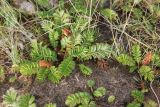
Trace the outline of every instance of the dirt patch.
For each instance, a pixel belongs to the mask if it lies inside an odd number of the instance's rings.
[[[133,84],[135,84],[133,80],[132,75],[126,73],[123,69],[118,66],[112,67],[107,68],[109,69],[102,70],[98,68],[97,67],[94,63],[89,63],[88,65],[92,68],[94,72],[93,73],[90,77],[86,77],[80,73],[78,69],[75,70],[73,74],[69,77],[62,80],[60,84],[56,85],[51,83],[47,81],[41,84],[39,84],[36,82],[34,83],[30,93],[35,96],[36,96],[36,102],[38,105],[38,107],[43,107],[44,104],[48,102],[53,102],[57,103],[57,106],[60,107],[65,107],[65,100],[67,95],[80,91],[85,91],[89,92],[91,91],[87,88],[86,84],[89,79],[91,79],[95,80],[96,84],[95,89],[98,87],[102,86],[106,88],[107,90],[107,95],[100,99],[95,99],[98,106],[99,107],[124,107],[126,103],[130,101],[130,91],[137,87]],[[107,97],[110,95],[115,95],[116,97],[116,102],[112,105],[107,104]]]
[[[8,57],[8,56],[2,49],[1,47],[0,50],[0,66],[2,66],[6,69],[10,67],[11,66],[11,62]]]
[[[94,90],[98,87],[104,86],[107,90],[107,94],[103,97],[98,99],[99,98],[94,98],[98,107],[126,107],[126,103],[127,104],[132,101],[132,98],[130,97],[130,93],[132,90],[137,88],[137,82],[136,84],[133,78],[134,75],[127,72],[127,70],[123,67],[114,62],[110,62],[109,67],[103,70],[99,68],[98,68],[96,63],[89,61],[91,62],[87,62],[84,64],[90,66],[93,70],[93,74],[90,76],[85,76],[81,73],[80,73],[79,69],[75,69],[72,74],[67,78],[63,79],[58,85],[54,84],[49,81],[46,81],[42,83],[37,82],[36,80],[32,85],[28,87],[23,84],[19,81],[15,83],[11,84],[6,82],[7,83],[0,84],[0,102],[2,102],[2,97],[3,95],[9,87],[13,87],[20,92],[27,90],[27,92],[34,96],[35,96],[37,107],[43,107],[45,103],[53,102],[57,104],[57,107],[66,107],[65,104],[66,97],[71,94],[79,91],[83,92],[87,92],[91,93],[90,89],[86,86],[87,81],[91,79],[95,80],[96,84],[94,88]],[[107,103],[107,99],[109,95],[114,95],[116,96],[116,100],[114,104],[110,105]],[[146,94],[145,99],[153,99],[155,102],[156,100],[154,95],[151,90],[150,92]],[[159,98],[160,96],[160,89],[156,85],[160,82],[156,81],[157,83],[154,82],[153,87],[158,96]]]

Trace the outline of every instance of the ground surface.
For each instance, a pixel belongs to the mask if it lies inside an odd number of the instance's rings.
[[[81,73],[79,69],[75,69],[72,74],[68,77],[63,79],[58,85],[54,84],[49,81],[46,81],[42,83],[36,82],[38,81],[33,81],[33,83],[29,85],[25,82],[18,80],[14,83],[9,83],[7,79],[5,80],[3,84],[0,84],[0,101],[1,103],[3,99],[2,97],[5,93],[9,87],[13,87],[17,90],[22,93],[26,93],[27,92],[34,96],[35,96],[37,105],[37,107],[43,107],[45,103],[52,102],[57,103],[57,107],[66,107],[65,104],[66,97],[71,94],[80,91],[84,92],[85,91],[92,93],[90,89],[86,86],[88,80],[93,79],[91,80],[95,80],[96,86],[93,88],[95,89],[102,86],[106,88],[107,90],[107,94],[103,97],[99,99],[93,99],[95,100],[98,107],[126,107],[127,104],[132,101],[132,98],[130,97],[130,93],[133,89],[137,89],[139,86],[137,82],[136,82],[134,78],[138,78],[136,74],[132,74],[128,72],[128,71],[125,67],[120,65],[114,61],[112,60],[108,60],[110,61],[105,61],[108,63],[108,67],[104,69],[99,68],[96,63],[96,61],[93,61],[85,62],[85,64],[90,66],[93,70],[93,74],[90,76],[85,76]],[[103,25],[101,24],[105,21],[101,19],[99,24],[100,24],[99,28],[102,35],[98,38],[97,42],[106,42],[110,43],[112,38],[112,34],[108,27],[105,25],[107,24]],[[8,59],[7,57],[8,57],[4,52],[0,51],[0,65],[11,68],[11,63]],[[153,88],[155,91],[158,97],[160,98],[160,81],[156,80],[153,84]],[[115,103],[110,105],[107,103],[107,99],[109,95],[115,95],[116,99]],[[156,101],[156,99],[153,93],[149,87],[149,93],[145,96],[145,100],[150,99],[154,99],[152,100]],[[8,76],[9,77],[16,74],[12,73],[6,76]],[[8,73],[10,71],[7,67],[6,69]],[[159,23],[156,27],[160,27]],[[156,45],[159,47],[159,44]],[[29,26],[30,28],[30,23]],[[160,32],[159,30],[158,33]]]
[[[9,87],[13,87],[19,91],[21,93],[25,93],[27,92],[35,96],[36,100],[37,107],[43,107],[45,103],[53,102],[57,104],[57,107],[66,107],[65,104],[66,97],[71,94],[79,91],[83,92],[85,91],[91,93],[92,93],[90,89],[87,86],[87,81],[91,79],[95,80],[96,86],[93,88],[95,89],[102,86],[106,88],[107,90],[107,94],[103,97],[99,99],[93,99],[95,100],[98,107],[126,107],[127,104],[132,101],[132,98],[130,97],[130,93],[133,89],[137,89],[139,87],[138,83],[132,78],[138,78],[136,74],[133,74],[129,73],[127,69],[116,62],[112,60],[111,60],[106,61],[108,65],[109,66],[104,69],[100,69],[102,68],[98,67],[96,61],[92,61],[86,62],[84,63],[89,66],[93,70],[93,74],[90,76],[85,76],[81,73],[79,69],[75,69],[72,74],[68,77],[63,79],[58,85],[54,84],[49,81],[46,81],[42,83],[37,82],[39,81],[35,81],[31,84],[27,86],[28,83],[18,80],[14,83],[9,83],[7,79],[3,84],[0,84],[0,101],[1,103],[3,99],[2,97],[3,95]],[[106,42],[110,41],[111,37],[111,33],[109,30],[109,28],[104,25],[100,25],[100,31],[102,35],[102,36],[99,37],[97,41],[100,42]],[[11,66],[11,64],[8,60],[5,54],[6,53],[1,52],[0,58],[1,60],[1,65],[10,66]],[[116,100],[114,104],[109,104],[107,103],[107,99],[109,95],[114,95],[116,96]],[[160,99],[160,88],[157,84],[160,82],[156,81],[153,88]],[[148,99],[152,99],[156,101],[155,97],[152,91],[150,90],[145,97],[146,101]],[[11,72],[8,76],[9,77],[16,74]],[[11,70],[7,69],[8,73]]]
[[[87,62],[86,64],[90,66],[93,70],[94,71],[92,75],[90,77],[86,77],[80,73],[78,69],[74,70],[72,75],[69,77],[64,79],[59,83],[61,84],[56,85],[47,81],[43,83],[38,83],[36,80],[33,84],[33,85],[28,87],[21,83],[20,81],[14,84],[11,84],[5,83],[0,86],[0,97],[1,95],[0,101],[2,101],[2,96],[8,88],[12,86],[20,92],[25,90],[35,96],[38,107],[43,107],[44,104],[48,102],[56,102],[58,107],[65,107],[65,100],[68,95],[79,91],[86,91],[90,93],[91,93],[90,89],[86,86],[87,80],[91,79],[95,80],[96,84],[95,89],[98,87],[102,86],[106,88],[107,89],[107,93],[104,97],[99,99],[95,99],[96,103],[97,103],[98,107],[125,107],[127,103],[131,101],[130,92],[134,89],[138,87],[133,79],[134,75],[132,74],[127,73],[127,70],[123,67],[117,64],[112,61],[107,61],[110,63],[108,67],[109,68],[103,69],[103,70],[99,68],[95,62]],[[111,105],[107,104],[107,97],[110,95],[115,95],[116,99],[115,103]],[[151,98],[155,99],[152,92],[149,92],[146,98]],[[159,96],[160,98],[160,89],[155,87],[154,88]]]

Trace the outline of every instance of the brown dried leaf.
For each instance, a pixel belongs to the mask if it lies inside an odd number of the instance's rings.
[[[62,29],[62,31],[63,35],[68,36],[70,36],[72,34],[70,30],[66,28]]]
[[[108,63],[104,60],[98,60],[97,63],[98,67],[102,69],[107,69],[108,67]]]
[[[44,60],[40,60],[39,62],[39,66],[45,68],[49,68],[53,65],[49,62]]]
[[[142,59],[142,65],[147,65],[151,62],[152,58],[152,52],[151,51],[147,53],[146,52],[146,56],[145,54],[143,61]]]

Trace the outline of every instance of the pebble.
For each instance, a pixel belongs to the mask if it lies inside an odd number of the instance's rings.
[[[35,7],[33,3],[25,1],[24,1],[20,4],[20,8],[19,6],[20,10],[21,10],[25,13],[29,15],[32,15],[36,13]]]

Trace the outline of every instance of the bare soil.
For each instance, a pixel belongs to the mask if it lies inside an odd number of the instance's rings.
[[[28,87],[24,84],[22,84],[19,80],[15,83],[11,84],[9,83],[5,83],[0,85],[0,101],[2,101],[2,96],[6,91],[9,87],[13,87],[19,91],[20,92],[27,90],[27,92],[35,96],[38,107],[43,107],[46,103],[50,102],[54,102],[56,103],[58,107],[66,107],[65,104],[66,97],[71,94],[80,91],[84,92],[84,91],[88,92],[92,94],[91,90],[87,87],[87,81],[91,79],[96,81],[96,86],[93,88],[95,89],[102,86],[106,88],[107,90],[107,94],[102,98],[94,98],[98,106],[99,107],[125,107],[128,102],[132,101],[132,99],[130,96],[131,89],[132,90],[137,88],[137,83],[133,80],[134,75],[127,72],[127,70],[123,67],[113,61],[107,61],[109,64],[108,68],[104,69],[103,70],[99,68],[95,62],[88,62],[84,63],[89,66],[93,69],[93,74],[90,76],[85,76],[78,70],[80,69],[75,69],[72,74],[72,75],[67,78],[65,78],[58,84],[57,85],[47,81],[40,83],[36,81],[32,85]],[[111,105],[107,103],[107,99],[109,95],[114,95],[116,96],[116,100],[114,104],[111,104]],[[155,98],[152,92],[149,92],[146,98],[146,99],[150,98],[155,100]],[[158,95],[159,99],[160,97],[160,88],[156,87],[154,87],[155,90]]]
[[[36,100],[40,107],[45,103],[48,102],[56,102],[58,106],[59,107],[65,107],[65,102],[66,96],[72,93],[74,93],[78,91],[85,91],[91,93],[90,89],[86,86],[87,81],[91,79],[96,81],[96,86],[93,88],[95,89],[102,86],[106,88],[107,90],[107,95],[100,99],[96,98],[95,99],[97,103],[98,107],[124,107],[126,103],[130,101],[130,94],[129,92],[133,89],[137,87],[133,84],[135,84],[132,80],[132,75],[125,74],[127,73],[119,67],[110,67],[104,70],[102,70],[96,66],[96,64],[90,62],[90,64],[88,61],[88,65],[92,68],[94,72],[93,73],[90,77],[86,77],[80,73],[80,72],[77,68],[74,72],[70,77],[64,79],[61,83],[57,85],[50,83],[46,82],[42,84],[39,85],[35,82],[31,91],[32,94],[38,96],[38,99]],[[116,97],[116,102],[112,105],[107,104],[107,96],[109,96],[110,95],[115,95]]]

